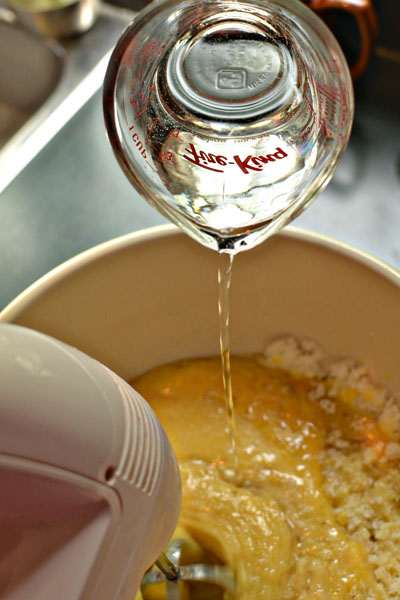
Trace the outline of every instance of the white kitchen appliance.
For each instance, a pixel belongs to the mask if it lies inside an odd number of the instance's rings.
[[[156,416],[146,401],[123,380],[100,363],[72,347],[32,330],[10,324],[0,324],[0,598],[7,600],[132,600],[144,573],[168,544],[177,522],[180,510],[181,488],[178,466],[171,446]]]

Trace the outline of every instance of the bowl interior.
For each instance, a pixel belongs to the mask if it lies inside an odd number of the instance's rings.
[[[0,316],[0,320],[12,322],[44,332],[78,347],[107,365],[125,378],[130,378],[155,365],[186,357],[213,355],[219,353],[217,302],[217,254],[204,248],[169,225],[118,239],[86,252],[50,273],[15,300]],[[235,258],[231,291],[231,345],[233,353],[262,352],[271,339],[287,334],[316,339],[331,355],[351,355],[364,361],[376,379],[395,389],[400,389],[398,317],[400,313],[400,273],[353,249],[309,232],[289,228],[260,246]]]

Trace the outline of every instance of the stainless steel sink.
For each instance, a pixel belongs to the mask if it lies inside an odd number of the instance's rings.
[[[45,102],[56,88],[61,78],[64,66],[65,54],[61,46],[43,39],[10,23],[0,21],[0,71],[2,75],[0,81],[0,149],[4,146],[13,136],[36,112]]]
[[[0,7],[0,194],[101,86],[111,50],[126,26],[134,17],[135,11],[101,3],[97,21],[90,31],[61,44],[54,40],[41,37],[19,26],[14,20],[12,13]]]

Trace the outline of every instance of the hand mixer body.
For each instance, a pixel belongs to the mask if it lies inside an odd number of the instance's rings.
[[[153,563],[169,542],[179,516],[181,488],[178,466],[170,444],[157,418],[147,403],[124,381],[101,364],[77,350],[49,337],[18,326],[1,324],[0,331],[0,596],[5,600],[132,600],[145,570]]]

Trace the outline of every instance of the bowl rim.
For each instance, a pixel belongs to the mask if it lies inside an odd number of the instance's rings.
[[[138,244],[177,235],[186,236],[177,226],[170,224],[164,224],[151,227],[119,236],[98,244],[73,256],[52,269],[32,283],[0,311],[0,322],[12,322],[17,316],[22,311],[33,301],[59,281],[84,266],[107,255]],[[361,264],[382,276],[396,285],[400,288],[400,271],[372,254],[349,243],[325,234],[294,226],[287,226],[275,235],[313,244],[336,252]]]

